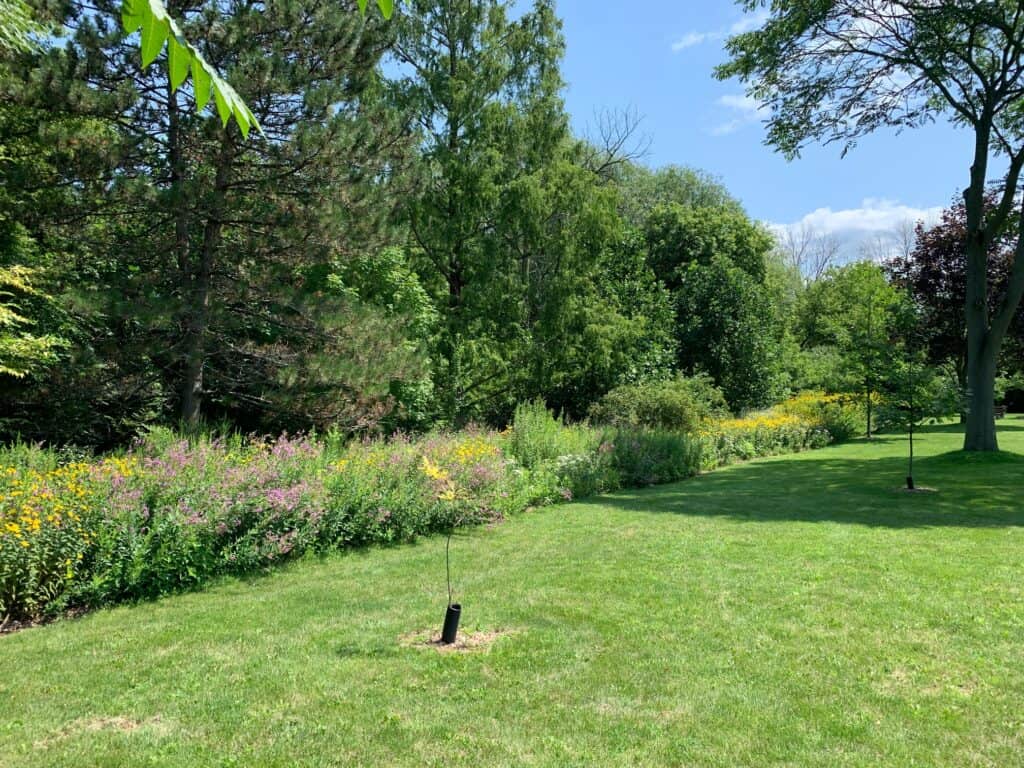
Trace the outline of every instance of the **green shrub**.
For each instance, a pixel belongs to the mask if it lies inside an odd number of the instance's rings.
[[[616,471],[624,487],[638,487],[679,481],[693,476],[699,472],[701,467],[701,444],[698,438],[671,431],[643,429],[619,429],[606,435],[601,447],[610,455],[611,465]]]
[[[727,408],[722,393],[706,375],[687,378],[681,377],[671,380],[622,386],[612,390],[591,407],[590,414],[591,420],[596,423],[620,428],[646,428],[693,433],[708,419],[727,415]]]
[[[866,422],[866,411],[862,399],[852,395],[838,394],[828,394],[818,391],[810,391],[801,393],[780,404],[775,409],[784,414],[795,416],[812,425],[826,430],[834,442],[842,442],[864,433]]]
[[[568,426],[550,411],[541,399],[517,405],[509,434],[508,447],[513,457],[525,468],[531,469],[564,456],[590,453],[596,449],[600,435],[582,425]]]

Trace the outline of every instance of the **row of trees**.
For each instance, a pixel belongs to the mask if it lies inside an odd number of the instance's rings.
[[[245,430],[270,431],[336,427],[349,431],[506,422],[518,401],[540,397],[570,417],[583,417],[595,401],[615,386],[701,372],[710,374],[736,412],[766,406],[793,390],[810,387],[869,393],[878,387],[906,287],[924,304],[937,295],[920,258],[884,273],[868,263],[834,270],[812,255],[795,259],[713,179],[685,168],[647,169],[639,164],[630,116],[605,119],[595,140],[572,136],[561,98],[562,31],[551,0],[539,0],[519,14],[504,0],[409,0],[391,21],[313,0],[242,3],[182,0],[167,5],[190,40],[202,40],[204,58],[234,86],[262,130],[244,135],[238,122],[196,112],[194,84],[174,88],[162,70],[142,67],[136,42],[122,35],[118,2],[36,4],[34,18],[64,31],[44,50],[3,49],[0,60],[0,429],[4,435],[107,446],[123,442],[146,424],[226,420]],[[954,357],[938,338],[928,337],[933,362]],[[936,234],[921,231],[918,246],[937,254]],[[927,305],[945,320],[959,293],[948,306]]]
[[[417,1],[391,23],[310,0],[266,4],[170,3],[168,8],[248,104],[262,131],[259,135],[191,109],[192,85],[172,89],[161,69],[141,67],[136,44],[121,33],[117,2],[38,5],[36,17],[64,29],[63,41],[37,51],[5,51],[0,118],[4,291],[2,426],[7,435],[107,445],[123,441],[145,423],[226,419],[245,429],[371,428],[506,420],[517,401],[538,396],[570,415],[583,416],[594,399],[620,384],[705,368],[718,378],[736,409],[765,405],[782,390],[772,370],[778,358],[766,264],[773,241],[714,180],[681,168],[651,172],[631,161],[631,122],[609,120],[597,142],[572,137],[560,95],[561,31],[551,3],[542,0],[517,18],[498,0]]]

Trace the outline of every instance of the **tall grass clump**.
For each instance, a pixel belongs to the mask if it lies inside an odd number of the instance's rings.
[[[543,400],[537,399],[519,405],[515,411],[509,435],[509,449],[512,455],[523,467],[531,469],[564,456],[592,453],[600,443],[600,434],[582,425],[567,425],[564,420],[555,416],[546,406]]]

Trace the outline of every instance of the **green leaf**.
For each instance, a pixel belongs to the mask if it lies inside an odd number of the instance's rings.
[[[166,41],[170,85],[176,91],[186,80],[191,69],[197,110],[202,111],[209,102],[211,90],[215,98],[217,111],[225,127],[233,115],[243,135],[247,137],[252,126],[263,132],[254,115],[234,90],[203,57],[197,48],[188,42],[182,30],[168,12],[162,0],[122,0],[122,25],[128,35],[141,29],[141,55],[143,68],[147,67],[158,57]],[[385,0],[391,5],[394,0]]]
[[[202,112],[209,100],[212,82],[212,75],[202,64],[202,60],[192,59],[193,88],[196,101],[197,110]]]
[[[152,15],[147,15],[143,19],[141,37],[142,67],[147,67],[155,60],[162,50],[169,32],[169,25],[165,19],[159,19]]]
[[[233,110],[234,117],[244,138],[247,138],[251,127],[251,122],[254,118],[246,105],[238,98],[238,103]]]
[[[226,127],[232,115],[232,110],[229,105],[227,96],[222,91],[222,82],[219,78],[213,81],[213,94],[217,111],[221,119],[223,125]]]
[[[365,14],[368,0],[357,0],[360,12]]]
[[[138,7],[138,0],[124,0],[122,7],[122,24],[126,34],[130,34],[136,31],[142,26],[144,18]]]
[[[377,4],[383,15],[386,19],[390,18],[393,12],[394,6],[394,0],[377,0]]]
[[[191,57],[187,48],[178,38],[172,35],[168,40],[168,67],[172,91],[176,91],[187,78],[191,62]]]

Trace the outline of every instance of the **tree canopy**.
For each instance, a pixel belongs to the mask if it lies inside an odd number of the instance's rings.
[[[967,221],[965,314],[968,328],[968,376],[969,402],[965,448],[991,451],[997,448],[994,420],[994,387],[999,350],[1024,293],[1024,257],[1016,259],[1005,293],[997,302],[988,294],[988,245],[1013,219],[1017,233],[1017,253],[1023,248],[1024,214],[1018,199],[1024,152],[1024,6],[1013,0],[951,0],[937,3],[914,0],[776,0],[761,28],[732,37],[727,45],[731,60],[717,69],[719,78],[739,77],[767,108],[768,143],[791,158],[809,143],[840,143],[845,154],[860,138],[879,129],[914,128],[944,116],[974,133],[970,178],[964,194]],[[992,157],[1001,155],[1008,160],[1008,170],[993,204],[987,204]],[[749,11],[767,5],[761,0],[744,0],[740,4]]]

